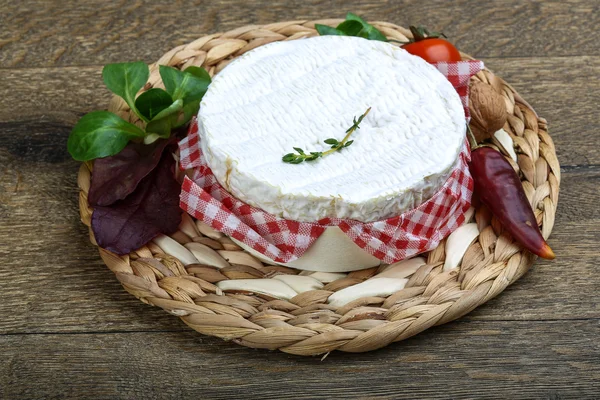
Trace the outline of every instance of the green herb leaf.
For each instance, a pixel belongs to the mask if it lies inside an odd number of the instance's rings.
[[[176,127],[180,126],[188,122],[192,117],[198,113],[201,98],[197,99],[198,100],[190,101],[184,105],[183,111],[184,113],[184,118]],[[190,73],[196,77],[209,83],[210,85],[211,78],[208,72],[203,68],[194,66],[190,66],[183,72]]]
[[[345,35],[350,36],[361,36],[359,35],[363,29],[363,25],[361,22],[354,20],[346,20],[337,26],[336,30],[342,31]]]
[[[370,40],[373,40],[387,42],[388,40],[385,35],[373,26],[369,24],[368,24],[363,27],[363,32],[364,36],[360,35]]]
[[[361,37],[369,40],[388,41],[388,40],[380,31],[357,15],[352,13],[348,13],[345,21],[340,24],[335,28],[323,25],[315,24],[315,28],[320,35],[341,35]]]
[[[328,26],[320,24],[315,24],[315,28],[319,34],[319,35],[323,36],[328,35],[333,35],[343,36],[347,35],[343,32],[333,27]]]
[[[173,126],[175,128],[183,125],[189,121],[198,111],[200,102],[211,82],[211,78],[207,71],[202,68],[193,66],[187,68],[184,72],[171,67],[160,65],[159,71],[167,92],[171,95],[174,100],[183,99],[183,119],[180,119],[177,124]]]
[[[146,135],[143,130],[114,114],[107,111],[96,111],[84,115],[78,122],[73,129],[69,137],[67,145],[68,151],[75,160],[80,161],[88,161],[96,158],[100,158],[114,155],[118,153],[126,146],[130,139],[137,138],[142,138]]]
[[[199,110],[200,104],[200,99],[189,102],[183,106],[183,117],[179,121],[174,127],[175,128],[179,127],[185,124],[190,121],[193,116],[197,115]]]
[[[349,20],[357,21],[363,25],[368,25],[368,23],[358,15],[351,12],[348,12],[346,15],[346,21],[351,21]]]
[[[295,155],[292,153],[288,153],[282,157],[282,161],[288,163],[296,159],[296,155]]]
[[[309,152],[309,155],[305,154],[304,150],[298,147],[293,148],[298,154],[291,153],[285,154],[282,158],[283,163],[298,164],[304,161],[313,161],[319,158],[321,158],[341,149],[349,146],[355,141],[351,140],[348,140],[351,134],[361,127],[358,126],[370,111],[370,106],[358,119],[354,116],[353,121],[353,125],[345,131],[346,134],[342,140],[340,141],[334,138],[329,138],[324,140],[324,143],[331,145],[331,149],[324,152]]]
[[[147,122],[148,120],[144,115],[139,112],[135,104],[135,96],[146,83],[149,76],[149,67],[143,62],[134,62],[130,63],[123,63],[107,64],[103,69],[102,74],[104,82],[110,91],[124,99],[131,109],[143,120]]]
[[[135,104],[139,112],[149,120],[151,120],[162,111],[170,106],[173,102],[172,98],[165,90],[157,88],[153,88],[139,95],[135,102]]]
[[[169,107],[163,110],[154,117],[153,120],[154,121],[167,118],[167,117],[171,117],[176,116],[178,112],[182,109],[183,105],[183,101],[180,99],[175,101],[174,101]]]
[[[211,78],[209,73],[203,68],[195,66],[190,66],[184,70],[184,72],[189,73],[195,76],[200,79],[207,81],[210,83],[211,82]]]
[[[184,104],[201,99],[205,93],[211,81],[208,73],[203,77],[198,76],[203,74],[197,70],[201,69],[197,67],[188,72],[187,71],[181,71],[171,67],[161,65],[159,67],[159,71],[167,92],[171,95],[174,100],[182,99]]]
[[[149,133],[144,137],[143,144],[146,145],[150,145],[161,139],[161,136],[159,134],[155,133]]]
[[[362,26],[362,31],[356,36],[359,36],[371,40],[388,41],[386,37],[377,29],[373,25],[369,24],[363,19],[357,15],[349,12],[346,16],[346,21],[355,21],[359,22]]]
[[[163,138],[169,138],[172,128],[176,125],[179,118],[179,114],[183,107],[183,101],[179,99],[172,103],[169,107],[163,110],[159,113],[146,125],[146,133],[154,133]]]
[[[305,161],[312,161],[317,159],[321,157],[323,153],[321,152],[310,152],[310,155],[305,158]]]

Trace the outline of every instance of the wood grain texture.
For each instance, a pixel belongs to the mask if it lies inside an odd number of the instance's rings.
[[[17,161],[12,157],[3,158],[0,152],[0,164],[11,166],[2,179],[0,198],[2,204],[0,234],[4,245],[0,250],[0,257],[10,260],[11,268],[0,268],[0,316],[0,333],[16,333],[186,329],[179,321],[160,310],[143,304],[123,290],[99,258],[95,249],[89,242],[86,229],[79,221],[74,176],[78,167],[75,162],[44,164]],[[539,260],[532,271],[494,300],[464,317],[468,320],[536,320],[600,318],[596,291],[600,284],[600,278],[594,266],[600,264],[600,254],[597,248],[600,231],[600,216],[597,191],[600,184],[600,168],[585,172],[575,169],[565,171],[556,224],[550,243],[560,257],[552,262]]]
[[[597,145],[596,113],[600,98],[600,56],[566,57],[501,58],[483,59],[488,67],[516,88],[519,93],[533,105],[538,113],[549,120],[551,136],[555,142],[559,159],[562,166],[585,165],[600,165],[600,149]],[[2,138],[0,148],[14,146],[19,142],[15,133],[30,135],[32,130],[38,135],[48,134],[53,137],[54,152],[62,154],[65,161],[69,157],[59,139],[65,143],[71,128],[81,115],[95,109],[106,108],[111,95],[102,83],[100,66],[77,67],[10,69],[0,69],[0,98],[11,107],[0,108],[0,134]],[[572,135],[576,132],[577,140],[572,140]]]
[[[0,336],[0,343],[6,361],[0,369],[0,397],[5,398],[80,398],[147,399],[186,398],[219,399],[242,398],[279,399],[371,399],[450,399],[474,398],[481,399],[509,399],[522,398],[573,399],[595,398],[600,388],[600,345],[589,340],[600,328],[600,321],[593,320],[574,322],[557,321],[533,322],[458,322],[429,330],[419,336],[372,353],[346,354],[332,353],[323,361],[318,357],[307,358],[245,348],[197,335],[192,332],[141,332],[127,333]]]
[[[586,399],[600,396],[600,315],[598,266],[600,262],[600,140],[597,127],[597,105],[600,101],[600,44],[592,33],[600,21],[600,3],[594,0],[550,1],[365,1],[181,1],[170,4],[151,1],[0,1],[0,224],[0,398],[230,398],[243,393],[250,398],[517,398]],[[139,59],[151,62],[175,45],[186,43],[206,33],[222,31],[243,25],[299,18],[342,17],[345,11],[354,11],[369,18],[404,24],[421,23],[446,31],[464,51],[483,59],[488,67],[511,83],[548,121],[562,167],[563,178],[555,228],[550,241],[559,258],[554,262],[538,261],[532,270],[498,297],[461,319],[376,352],[361,354],[332,354],[324,361],[244,348],[196,334],[174,317],[142,303],[124,291],[99,258],[79,220],[75,177],[78,168],[65,151],[67,136],[78,117],[93,109],[105,108],[110,95],[102,85],[100,73],[103,63]]]
[[[248,24],[265,24],[280,21],[300,19],[340,18],[349,10],[372,20],[393,21],[404,26],[412,24],[423,24],[444,32],[456,42],[462,50],[477,57],[600,55],[600,51],[592,33],[600,23],[600,5],[593,0],[549,1],[531,1],[509,0],[482,2],[467,0],[444,1],[376,0],[325,1],[309,0],[240,1],[236,0],[159,2],[151,0],[123,1],[80,1],[74,0],[30,1],[7,1],[0,16],[0,26],[10,26],[0,32],[0,66],[11,67],[86,65],[140,59],[150,62],[156,59],[168,49],[193,40],[205,34],[232,29]],[[580,32],[573,41],[573,29]]]

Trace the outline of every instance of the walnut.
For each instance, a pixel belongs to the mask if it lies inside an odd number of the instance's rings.
[[[493,87],[486,83],[479,81],[472,81],[470,88],[469,101],[469,105],[471,116],[470,127],[478,143],[492,136],[495,132],[503,127],[506,122],[508,117],[504,99]]]

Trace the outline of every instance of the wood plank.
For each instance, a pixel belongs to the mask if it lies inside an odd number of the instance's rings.
[[[599,320],[581,321],[509,322],[464,322],[432,329],[419,336],[375,352],[354,354],[331,353],[323,362],[318,357],[302,358],[281,353],[248,349],[214,339],[207,339],[190,332],[33,335],[0,335],[0,397],[8,399],[25,398],[142,398],[146,399],[181,398],[206,398],[217,399],[238,398],[242,392],[245,398],[278,399],[380,398],[385,399],[545,398],[556,399],[596,398],[600,389],[600,347],[596,339],[600,326]]]
[[[160,311],[143,305],[123,291],[101,263],[94,249],[88,244],[86,231],[78,221],[75,181],[77,166],[64,150],[70,128],[83,113],[105,105],[110,94],[102,87],[99,67],[38,68],[0,71],[0,80],[11,84],[0,87],[0,98],[12,107],[3,107],[0,115],[0,237],[4,245],[0,249],[11,268],[1,272],[0,308],[12,316],[0,322],[0,332],[79,331],[93,329],[179,329],[178,321]],[[468,318],[514,319],[527,318],[568,318],[573,314],[581,316],[598,316],[594,302],[594,287],[598,282],[588,265],[597,264],[598,212],[598,168],[580,169],[568,166],[600,165],[600,151],[596,145],[595,106],[600,100],[597,76],[600,71],[600,57],[577,57],[566,64],[564,58],[488,60],[491,67],[518,87],[524,87],[523,95],[536,106],[541,115],[548,116],[561,161],[566,167],[554,238],[550,242],[561,256],[557,262],[539,264],[544,275],[530,274],[490,305],[473,313]],[[540,80],[540,86],[530,85],[536,79]],[[572,132],[577,132],[577,140],[573,140]]]
[[[600,165],[600,148],[597,144],[596,105],[600,103],[600,57],[583,56],[570,58],[555,57],[537,58],[484,59],[488,66],[514,86],[526,100],[532,104],[540,115],[548,119],[551,133],[556,145],[560,162],[563,166],[576,165]],[[110,94],[103,85],[101,77],[101,67],[61,67],[6,70],[0,70],[0,81],[8,83],[0,86],[0,103],[7,105],[0,108],[0,148],[23,147],[23,139],[30,140],[35,136],[37,145],[49,145],[42,155],[51,154],[55,157],[69,158],[63,150],[68,134],[78,118],[86,112],[107,107]]]
[[[15,130],[24,125],[24,121],[38,122],[43,126],[47,123],[59,125],[65,139],[78,118],[85,113],[97,109],[106,109],[111,95],[103,84],[101,75],[102,67],[71,67],[16,69],[0,69],[0,80],[5,83],[0,90],[0,131],[2,135],[9,136],[22,139]],[[6,122],[19,122],[16,127]]]
[[[79,221],[75,178],[78,165],[73,161],[59,161],[68,155],[48,156],[45,163],[32,160],[44,146],[30,139],[24,153],[0,151],[0,256],[5,267],[0,269],[0,324],[0,333],[47,332],[75,332],[90,331],[187,329],[178,319],[159,310],[143,304],[123,290],[110,272],[102,263],[95,248],[88,242],[87,231]],[[564,173],[562,191],[554,233],[550,242],[559,257],[555,262],[539,261],[535,269],[498,298],[466,317],[470,320],[488,319],[495,320],[538,319],[600,318],[596,295],[600,277],[591,266],[600,264],[600,254],[597,247],[600,234],[599,192],[600,168],[588,169],[567,169]],[[53,143],[49,136],[41,136],[39,143]],[[51,163],[56,157],[59,162]]]
[[[451,4],[443,0],[420,2],[406,0],[383,3],[375,0],[351,0],[334,4],[315,0],[290,3],[284,0],[250,2],[238,0],[203,1],[195,4],[180,2],[175,4],[148,0],[132,2],[110,2],[98,0],[62,0],[44,1],[26,0],[6,3],[0,16],[0,26],[9,28],[0,30],[0,67],[15,67],[85,65],[140,59],[150,62],[174,46],[191,41],[203,35],[251,24],[264,24],[287,20],[343,17],[348,10],[357,13],[368,19],[390,21],[404,26],[422,24],[446,33],[462,50],[479,57],[600,55],[593,32],[600,23],[599,3],[587,0],[574,0],[563,2],[505,0],[500,2],[483,2],[467,0],[455,0]]]
[[[543,58],[483,59],[485,65],[511,85],[534,107],[538,114],[548,120],[550,133],[556,145],[557,153],[561,166],[578,165],[600,165],[600,149],[594,120],[600,99],[600,82],[596,77],[600,76],[600,58],[583,56],[570,58],[554,57]],[[598,88],[590,81],[595,81],[599,86]]]
[[[597,300],[600,226],[600,154],[596,124],[597,106],[600,102],[600,47],[594,33],[600,21],[600,2],[593,0],[572,0],[564,2],[503,0],[490,3],[471,0],[413,2],[408,0],[388,2],[350,0],[343,2],[264,0],[253,1],[225,0],[168,3],[149,0],[110,2],[95,0],[0,1],[0,202],[0,398],[238,398],[289,399],[318,398],[529,398],[572,399],[597,398],[600,391],[600,308]],[[195,333],[175,317],[142,303],[124,291],[101,261],[78,218],[75,179],[78,166],[65,151],[66,140],[75,121],[86,112],[105,107],[110,96],[101,83],[101,64],[140,59],[151,62],[173,47],[208,33],[254,24],[301,18],[341,17],[347,11],[404,25],[421,23],[446,33],[462,50],[484,60],[488,66],[509,82],[548,119],[564,173],[555,229],[550,241],[559,258],[553,262],[544,261],[499,296],[462,319],[375,352],[359,354],[333,353],[323,360],[245,348]]]

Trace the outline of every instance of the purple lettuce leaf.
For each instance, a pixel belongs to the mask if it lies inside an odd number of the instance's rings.
[[[125,198],[134,191],[142,179],[148,175],[158,164],[164,149],[172,140],[159,140],[150,145],[146,145],[142,143],[130,143],[120,152],[113,156],[97,159],[94,163],[90,189],[88,195],[88,200],[91,206],[107,206]]]
[[[177,230],[181,220],[182,211],[179,206],[179,196],[181,187],[174,177],[175,162],[169,151],[165,152],[155,169],[140,181],[133,193],[109,206],[95,207],[92,217],[91,226],[97,242],[99,246],[120,255],[127,254],[141,247],[160,234],[172,234]]]

